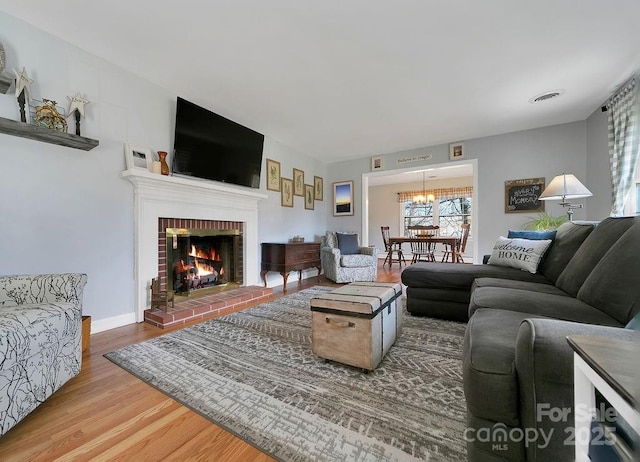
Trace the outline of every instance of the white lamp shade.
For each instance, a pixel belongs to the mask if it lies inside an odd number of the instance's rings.
[[[593,194],[572,174],[563,174],[555,177],[552,180],[539,197],[538,200],[562,200],[589,197]]]

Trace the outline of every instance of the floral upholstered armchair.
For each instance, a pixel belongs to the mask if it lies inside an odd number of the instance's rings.
[[[378,250],[374,247],[361,247],[359,243],[359,238],[358,234],[352,233],[342,233],[327,231],[321,242],[321,261],[326,277],[338,283],[360,282],[375,281],[377,276],[377,258]]]

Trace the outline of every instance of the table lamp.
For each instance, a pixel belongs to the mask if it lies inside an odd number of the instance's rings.
[[[568,207],[567,213],[569,221],[573,221],[573,217],[574,209],[583,208],[583,204],[572,204],[566,200],[593,196],[593,194],[572,174],[562,174],[554,177],[549,184],[538,198],[540,200],[561,200],[560,205],[564,207]]]

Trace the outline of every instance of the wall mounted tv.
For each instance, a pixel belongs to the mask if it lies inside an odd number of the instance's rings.
[[[178,97],[177,99],[174,153],[172,168],[173,173],[255,188],[259,188],[264,136],[250,129]]]

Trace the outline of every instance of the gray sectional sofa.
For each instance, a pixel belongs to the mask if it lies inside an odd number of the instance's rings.
[[[79,373],[82,359],[81,340],[82,296],[87,279],[85,274],[70,273],[34,275],[0,276],[0,435],[4,434],[49,397],[65,383]]]
[[[490,265],[467,265],[424,263],[409,266],[402,272],[402,281],[407,287],[407,308],[410,313],[468,322],[463,355],[463,376],[468,419],[467,439],[469,461],[524,461],[573,460],[574,448],[569,438],[574,418],[572,414],[557,422],[539,409],[573,410],[573,353],[566,340],[567,335],[580,334],[620,338],[631,341],[640,341],[640,333],[624,328],[640,310],[640,217],[608,218],[597,224],[566,223],[559,228],[555,239],[535,274],[516,269]],[[520,437],[527,432],[536,438],[530,441]]]

